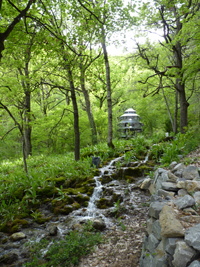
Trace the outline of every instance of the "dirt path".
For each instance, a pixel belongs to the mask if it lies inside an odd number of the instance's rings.
[[[141,253],[143,238],[145,233],[145,229],[146,221],[148,210],[148,206],[147,204],[150,198],[148,194],[139,199],[137,203],[138,207],[132,210],[130,202],[130,208],[125,214],[121,216],[121,220],[114,218],[113,219],[114,226],[108,229],[103,232],[105,239],[105,243],[101,244],[96,248],[94,252],[86,257],[82,258],[79,267],[91,267],[89,266],[102,267],[139,267],[139,261]]]

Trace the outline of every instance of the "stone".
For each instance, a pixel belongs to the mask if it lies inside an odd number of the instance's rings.
[[[172,207],[166,206],[165,205],[162,209],[162,210],[160,213],[159,220],[161,227],[161,236],[164,237],[182,237],[184,236],[184,232],[183,227],[178,219],[176,219],[174,212]]]
[[[53,226],[49,227],[48,231],[49,229],[49,235],[52,236],[56,236],[57,234],[58,229],[57,226]]]
[[[200,250],[200,224],[198,224],[186,230],[185,235],[185,241],[188,245],[193,247],[195,249]]]
[[[10,238],[11,241],[18,241],[27,237],[26,236],[23,232],[18,232],[13,234],[12,234]]]
[[[140,185],[140,187],[139,185],[140,189],[145,190],[149,189],[149,188],[152,183],[153,182],[151,178],[148,178],[144,179],[144,180]]]
[[[175,183],[167,182],[162,182],[162,189],[169,191],[172,191],[177,192],[179,189]]]
[[[195,204],[196,203],[194,198],[189,195],[185,195],[184,197],[180,197],[176,200],[174,202],[176,206],[180,209],[182,209],[194,206]]]
[[[152,202],[150,205],[148,215],[157,219],[159,218],[159,215],[163,207],[167,205],[166,203],[157,201],[156,202]]]
[[[197,181],[186,180],[185,183],[185,189],[188,191],[186,192],[191,192],[198,188],[199,185]]]
[[[158,245],[160,241],[153,235],[155,234],[150,234],[148,238],[148,250],[152,253],[154,253],[156,248]]]
[[[161,227],[159,221],[160,220],[157,220],[153,223],[152,228],[152,232],[157,239],[160,240],[162,239],[161,234]]]
[[[106,228],[106,225],[104,221],[99,219],[95,219],[91,222],[93,222],[92,225],[94,229],[102,231]]]
[[[197,260],[196,260],[192,262],[188,267],[200,267],[200,262]]]
[[[169,197],[167,196],[171,197],[174,197],[175,193],[176,192],[172,192],[161,189],[159,189],[158,192],[158,196],[165,197]]]
[[[151,217],[147,220],[146,224],[147,232],[149,235],[152,233],[152,229],[153,223],[157,220],[155,218]]]
[[[174,161],[169,165],[169,169],[174,169],[174,168],[178,163],[175,161]]]
[[[176,243],[176,247],[174,255],[174,260],[171,262],[177,267],[184,267],[188,266],[188,263],[194,258],[197,253],[194,249],[189,246],[183,241],[179,241]]]
[[[181,172],[187,167],[182,163],[177,164],[172,170],[172,173],[174,173],[178,171],[182,171]]]
[[[166,238],[166,246],[165,251],[171,255],[173,255],[175,251],[176,246],[176,242],[181,241],[183,241],[183,238],[175,238],[171,237],[173,238]]]
[[[187,179],[188,180],[193,180],[193,179],[197,180],[199,179],[199,175],[197,167],[192,165],[187,166],[185,169],[184,169],[182,173],[182,177]]]
[[[168,260],[168,256],[166,253],[163,257],[159,258],[158,259],[157,254],[155,258],[154,256],[154,266],[157,267],[169,267]]]
[[[187,195],[187,191],[184,189],[180,189],[178,192],[178,196],[183,196]]]
[[[146,253],[145,257],[144,258],[140,258],[140,267],[148,267],[146,266],[151,267],[155,267],[154,260],[153,256],[149,253]]]
[[[196,192],[193,194],[193,196],[197,204],[200,204],[200,191]]]
[[[179,178],[170,171],[167,172],[168,176],[169,179],[174,181],[175,183],[177,180]]]
[[[154,180],[153,185],[154,183],[155,188],[156,192],[157,190],[162,188],[162,183],[167,181],[168,177],[167,170],[166,170],[162,168],[158,168],[155,173],[154,176],[155,177]]]
[[[186,188],[185,181],[178,181],[176,185],[177,185],[177,187],[181,189],[185,189]]]
[[[93,155],[92,160],[92,166],[96,166],[94,167],[98,168],[100,164],[100,157],[94,157]]]
[[[12,251],[8,253],[3,255],[4,256],[0,256],[0,263],[2,264],[6,263],[4,264],[11,264],[18,260],[18,256],[14,251],[13,253]]]

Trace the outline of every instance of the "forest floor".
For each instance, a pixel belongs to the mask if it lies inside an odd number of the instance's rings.
[[[115,226],[108,230],[104,231],[105,242],[97,246],[94,252],[88,256],[82,257],[80,262],[79,267],[133,267],[139,267],[139,262],[142,250],[142,245],[146,230],[146,222],[148,211],[148,206],[144,206],[144,202],[139,204],[140,208],[123,217],[121,221],[121,225]],[[194,151],[193,151],[186,156],[181,162],[187,162],[191,165],[194,165],[198,168],[200,168],[200,147]],[[122,227],[124,230],[123,232]]]

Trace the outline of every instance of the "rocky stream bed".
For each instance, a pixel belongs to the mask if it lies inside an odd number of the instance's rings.
[[[30,252],[26,244],[31,241],[39,242],[43,239],[52,240],[60,240],[71,231],[81,229],[82,225],[89,220],[93,222],[93,227],[102,232],[104,236],[104,242],[97,246],[94,252],[86,257],[82,257],[79,266],[130,266],[134,267],[139,266],[139,260],[141,253],[141,248],[145,230],[145,225],[148,209],[150,196],[147,190],[141,190],[140,186],[149,171],[153,170],[153,163],[145,157],[140,161],[125,164],[122,157],[117,158],[94,170],[94,177],[89,177],[83,180],[78,183],[73,180],[67,181],[62,177],[57,178],[57,183],[61,186],[63,190],[57,191],[52,187],[44,189],[38,188],[37,194],[38,198],[33,204],[33,199],[29,199],[31,207],[31,214],[20,217],[0,225],[0,266],[7,267],[14,267],[23,266],[26,262],[30,260]],[[27,198],[27,196],[22,194],[21,198]]]

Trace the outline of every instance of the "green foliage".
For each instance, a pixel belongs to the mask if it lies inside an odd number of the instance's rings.
[[[32,262],[28,262],[23,266],[29,267],[34,266],[41,266],[46,267],[51,266],[58,267],[56,266],[68,267],[73,265],[77,265],[81,256],[87,255],[93,250],[94,246],[101,242],[102,242],[102,237],[100,233],[94,231],[92,227],[92,223],[88,222],[80,232],[76,231],[70,232],[70,234],[65,236],[65,239],[60,241],[54,241],[50,246],[47,252],[45,257],[47,261],[41,265],[39,264],[42,257],[42,250],[49,246],[48,245],[49,241],[42,239],[39,243],[35,243],[29,242],[29,247],[33,258]]]

